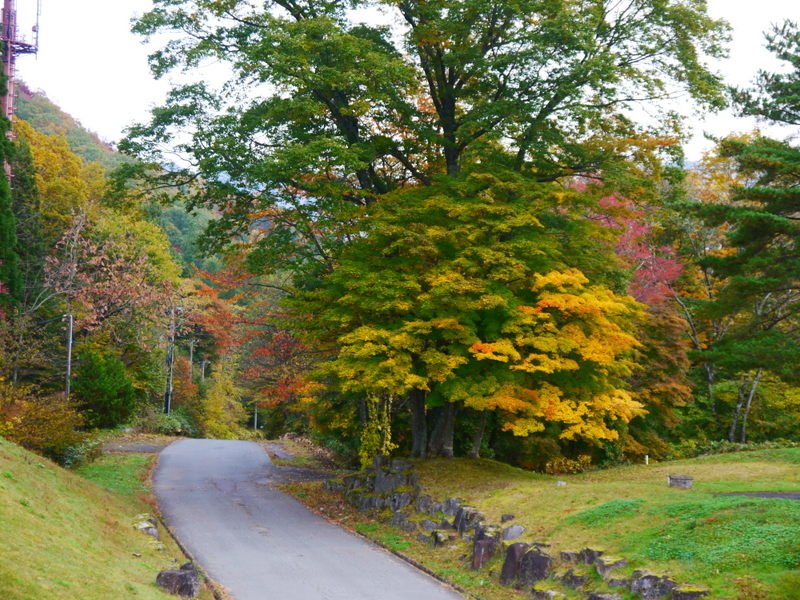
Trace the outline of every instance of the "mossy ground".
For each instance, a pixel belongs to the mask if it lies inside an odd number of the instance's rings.
[[[155,586],[155,577],[161,569],[173,567],[185,559],[168,536],[162,534],[163,547],[151,537],[134,530],[134,516],[152,510],[147,504],[147,486],[144,480],[154,456],[132,455],[106,455],[81,471],[96,483],[76,473],[67,471],[0,438],[0,589],[3,600],[57,600],[61,599],[104,600],[111,598],[162,600],[173,598]],[[212,597],[204,590],[202,598]]]
[[[639,567],[670,575],[680,582],[709,587],[713,597],[752,599],[765,598],[787,600],[800,599],[800,501],[716,495],[720,493],[756,491],[800,491],[800,449],[780,449],[717,455],[669,463],[620,467],[577,475],[552,477],[520,470],[494,461],[459,459],[420,461],[415,465],[425,491],[437,498],[459,497],[485,514],[491,522],[499,523],[501,514],[516,514],[515,522],[528,527],[524,541],[549,541],[555,550],[579,549],[588,546],[628,559],[627,573]],[[453,555],[447,548],[433,549],[404,534],[409,544],[403,552],[479,596],[500,599],[518,597],[518,593],[496,585],[496,577],[501,565],[498,557],[481,572],[468,571],[465,547],[454,545]],[[318,489],[318,484],[305,484],[295,489],[304,491],[304,501],[336,511],[334,496]],[[696,478],[692,491],[667,488],[667,474],[687,474]],[[346,525],[368,521],[365,516],[354,512],[343,512]],[[375,539],[398,532],[381,524],[374,532],[364,532]],[[557,479],[567,482],[567,486],[556,486]]]

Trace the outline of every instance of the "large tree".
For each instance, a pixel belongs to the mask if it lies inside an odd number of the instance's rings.
[[[192,202],[222,210],[222,218],[211,228],[212,238],[221,243],[255,223],[264,232],[258,244],[271,262],[293,260],[293,266],[329,268],[330,238],[337,234],[319,220],[343,221],[350,215],[343,205],[369,203],[383,193],[407,185],[428,185],[438,173],[452,176],[501,144],[513,169],[532,171],[540,181],[578,173],[611,175],[614,161],[630,152],[630,141],[647,130],[630,120],[631,109],[640,101],[657,102],[682,92],[704,105],[719,106],[722,100],[718,78],[702,63],[701,56],[721,56],[726,27],[707,16],[703,0],[629,0],[519,1],[476,0],[316,2],[280,0],[261,3],[224,0],[156,0],[155,5],[133,28],[144,35],[172,39],[151,57],[152,70],[159,77],[178,69],[192,71],[217,61],[225,64],[231,77],[218,89],[205,82],[175,86],[150,123],[132,128],[123,148],[159,164],[174,163],[155,177],[162,185],[180,184]],[[376,15],[379,8],[392,25],[359,22],[356,15]],[[668,110],[661,111],[665,118],[648,131],[662,133],[674,123]]]

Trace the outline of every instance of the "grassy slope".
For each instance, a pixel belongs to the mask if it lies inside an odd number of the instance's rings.
[[[138,482],[141,471],[149,466],[150,457],[109,455],[87,470],[87,474],[122,493],[108,491],[76,474],[67,471],[0,438],[0,592],[3,600],[55,600],[59,599],[106,600],[110,598],[129,598],[163,600],[172,598],[155,587],[155,577],[159,570],[170,567],[181,556],[169,539],[164,550],[152,538],[133,530],[134,516],[148,509],[139,497],[145,488]]]
[[[550,477],[531,473],[489,461],[450,460],[425,461],[418,465],[424,489],[437,497],[459,496],[482,511],[496,524],[503,513],[515,513],[516,521],[529,527],[528,539],[550,541],[557,550],[576,549],[589,545],[629,559],[633,567],[646,567],[672,574],[681,581],[709,585],[715,593],[731,597],[741,593],[737,578],[753,577],[770,598],[800,598],[800,576],[797,571],[800,552],[800,501],[718,496],[714,493],[736,491],[800,491],[800,448],[712,456],[660,465],[624,467],[574,476]],[[694,490],[668,489],[665,481],[668,473],[695,476]],[[568,482],[563,488],[555,485],[557,478]]]

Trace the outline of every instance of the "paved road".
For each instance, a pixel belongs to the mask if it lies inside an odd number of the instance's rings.
[[[409,600],[455,600],[462,597],[394,556],[332,525],[309,511],[295,500],[271,488],[269,483],[278,477],[263,448],[252,442],[204,440],[183,440],[169,446],[161,453],[154,479],[155,492],[167,523],[173,527],[178,537],[213,578],[227,588],[236,600]]]

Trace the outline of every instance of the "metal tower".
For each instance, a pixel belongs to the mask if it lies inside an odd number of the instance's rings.
[[[0,95],[0,114],[11,120],[14,114],[15,94],[15,77],[16,57],[20,55],[37,53],[39,42],[39,19],[41,12],[41,0],[37,0],[36,21],[33,27],[33,42],[29,43],[18,35],[17,22],[16,0],[3,0],[2,21],[2,32],[0,32],[0,42],[2,42],[2,51],[3,73],[6,78],[7,93]]]

